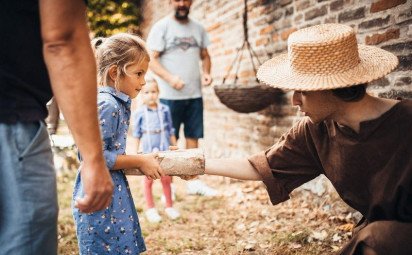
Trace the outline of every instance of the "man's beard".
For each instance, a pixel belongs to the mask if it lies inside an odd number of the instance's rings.
[[[189,8],[183,7],[181,8],[176,9],[175,14],[175,18],[178,20],[187,20],[188,18],[189,12]]]

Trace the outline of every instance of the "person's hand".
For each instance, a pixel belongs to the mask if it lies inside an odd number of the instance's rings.
[[[75,205],[81,212],[86,213],[90,213],[101,210],[109,206],[111,202],[113,189],[113,184],[111,176],[103,160],[98,162],[94,162],[90,163],[83,161],[80,167],[80,171],[84,192],[84,197],[76,199]]]
[[[185,85],[184,82],[179,76],[175,75],[171,80],[170,84],[173,88],[177,90],[181,90],[184,86]]]
[[[174,151],[172,150],[177,150],[180,148],[178,146],[172,145],[170,147],[169,145],[169,150]]]
[[[207,86],[211,84],[212,80],[212,78],[210,74],[203,73],[202,78],[202,84],[205,86]]]
[[[139,157],[142,157],[141,164],[141,166],[138,166],[139,170],[146,175],[148,179],[153,180],[159,179],[163,176],[166,176],[161,168],[157,159],[157,153],[153,153],[151,154],[140,154]]]

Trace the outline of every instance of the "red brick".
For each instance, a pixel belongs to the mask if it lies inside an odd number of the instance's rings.
[[[371,36],[367,36],[365,39],[365,43],[368,45],[376,45],[389,40],[399,38],[400,34],[400,33],[399,29],[391,29],[382,34],[375,34]]]
[[[325,19],[325,23],[336,23],[337,21],[337,17],[335,16],[330,16]]]
[[[285,6],[293,2],[291,1],[293,0],[280,0],[280,2],[279,2],[281,6]]]
[[[240,78],[243,78],[248,77],[246,78],[255,77],[256,74],[255,73],[253,70],[245,70],[247,71],[243,71],[238,74],[239,79]]]
[[[335,1],[331,3],[330,4],[330,10],[333,11],[339,10],[343,8],[344,3],[343,0],[339,0]]]
[[[298,14],[293,17],[295,17],[294,20],[296,22],[301,21],[303,18],[303,14]]]
[[[263,38],[256,40],[256,46],[265,45],[269,42],[268,38]]]
[[[288,39],[289,35],[297,30],[296,28],[291,28],[287,30],[286,30],[281,33],[281,39],[285,41]]]
[[[260,30],[260,35],[264,35],[273,31],[273,27],[274,27],[273,25],[269,25],[265,27]]]
[[[412,69],[412,54],[408,54],[410,55],[404,55],[398,56],[399,61],[399,65],[398,66],[395,70],[400,71],[411,71]]]
[[[384,18],[380,17],[378,18],[366,21],[363,22],[358,25],[359,28],[365,29],[369,29],[375,27],[383,27],[387,25],[389,23],[390,19],[390,15],[388,15]]]
[[[296,1],[296,10],[298,11],[302,11],[300,10],[306,9],[310,6],[310,2],[308,1]]]
[[[294,9],[292,5],[291,7],[287,8],[285,8],[285,16],[288,16],[293,15],[294,11]]]
[[[412,78],[407,76],[403,76],[405,77],[400,77],[396,79],[395,86],[407,86],[412,85]]]
[[[365,7],[360,7],[360,8],[353,10],[346,11],[339,14],[338,19],[339,23],[341,23],[355,20],[364,18],[365,16]]]
[[[302,28],[317,22],[338,22],[352,26],[360,31],[359,38],[363,38],[362,43],[376,44],[397,55],[400,61],[399,67],[388,79],[384,78],[377,81],[378,86],[369,87],[375,93],[386,91],[393,87],[396,91],[387,94],[392,97],[400,96],[412,98],[412,53],[412,38],[407,36],[412,34],[412,30],[410,8],[406,6],[412,0],[374,0],[368,1],[346,0],[249,0],[249,38],[255,47],[256,40],[260,40],[261,44],[258,49],[264,55],[263,43],[268,46],[267,53],[276,55],[286,49],[286,40],[291,31],[285,32],[293,27]],[[219,102],[212,87],[204,88],[205,112],[207,119],[205,123],[205,149],[214,156],[231,155],[235,153],[242,155],[249,155],[271,145],[281,135],[296,121],[296,109],[289,105],[291,94],[286,94],[282,102],[273,105],[258,113],[246,114],[239,114],[229,109]],[[243,1],[223,0],[210,0],[208,1],[195,1],[191,13],[202,24],[206,27],[211,39],[215,39],[219,43],[212,43],[209,48],[214,65],[215,84],[220,83],[234,59],[237,49],[243,38],[242,23]],[[155,21],[171,12],[168,1],[162,0],[147,0],[142,1],[151,7],[143,12],[144,18],[142,29],[148,30]],[[253,79],[248,55],[244,53],[241,69],[239,73],[240,77],[236,84],[247,84],[252,83]],[[321,9],[325,6],[327,11],[325,15],[316,17],[307,22],[304,15],[315,9]],[[233,83],[235,68],[234,66],[225,84]],[[219,17],[227,13],[232,13],[220,21]],[[237,41],[230,40],[236,36]],[[229,139],[230,144],[225,146]],[[258,119],[263,116],[264,120]],[[237,32],[233,34],[235,28]]]
[[[222,42],[221,38],[217,37],[215,37],[211,39],[211,43],[214,44],[221,43]]]
[[[234,50],[232,49],[227,49],[229,50],[225,50],[223,54],[226,55],[230,55],[234,53]]]
[[[210,32],[220,27],[221,25],[221,23],[219,22],[212,24],[205,29],[209,32]]]
[[[403,4],[407,2],[406,0],[380,0],[380,1],[373,3],[372,3],[370,11],[372,13],[378,12],[395,7],[396,6]]]
[[[321,8],[312,9],[305,13],[305,21],[311,20],[318,17],[323,16],[327,14],[327,10],[326,6],[322,6]]]
[[[401,54],[404,52],[412,52],[412,40],[407,40],[405,37],[405,40],[401,42],[397,43],[396,43],[382,47],[382,49],[388,50],[389,51],[393,53]]]

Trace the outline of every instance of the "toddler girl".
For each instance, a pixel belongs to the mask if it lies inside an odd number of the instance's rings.
[[[137,139],[137,147],[139,148],[140,141],[142,144],[142,148],[144,153],[168,150],[169,145],[176,145],[176,140],[169,107],[158,102],[159,89],[157,84],[153,79],[142,89],[144,105],[135,113],[133,126],[134,126],[133,136]],[[147,207],[145,214],[149,221],[155,223],[161,221],[161,218],[154,205],[152,190],[153,180],[144,177],[144,191]],[[161,179],[166,205],[165,213],[172,220],[179,218],[180,214],[172,205],[171,176],[163,176]]]
[[[137,214],[129,188],[127,180],[122,169],[133,168],[139,168],[149,179],[157,179],[164,175],[154,154],[125,155],[126,140],[130,114],[131,99],[136,97],[145,84],[145,76],[150,58],[143,42],[139,37],[125,33],[121,33],[105,39],[101,38],[95,39],[92,43],[95,49],[98,71],[98,106],[104,154],[107,166],[110,170],[115,188],[113,192],[111,204],[104,210],[89,214],[80,212],[77,208],[73,206],[73,215],[75,221],[80,254],[138,254],[146,250],[142,236]],[[73,196],[73,203],[78,196],[82,197],[84,193],[80,174],[78,173],[75,184]]]

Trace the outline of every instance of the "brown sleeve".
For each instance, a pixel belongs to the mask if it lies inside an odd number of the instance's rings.
[[[316,151],[315,153],[311,135],[307,126],[307,120],[302,120],[294,126],[291,130],[281,137],[277,143],[267,150],[251,156],[248,160],[261,176],[266,187],[272,203],[277,204],[289,199],[289,193],[297,187],[321,174],[321,169],[320,165],[317,161]]]

